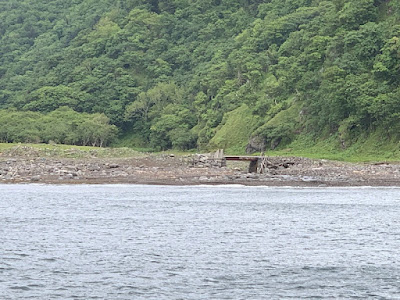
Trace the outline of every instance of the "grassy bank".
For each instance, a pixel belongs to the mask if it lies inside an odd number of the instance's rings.
[[[133,157],[145,156],[145,153],[133,150],[125,147],[121,148],[105,148],[82,146],[63,145],[55,144],[57,145],[43,144],[24,144],[20,143],[16,144],[12,143],[0,143],[0,152],[2,156],[21,156],[44,157],[52,157],[75,158],[110,158]]]
[[[340,140],[337,135],[324,139],[314,140],[309,137],[302,136],[286,147],[272,151],[267,151],[266,155],[277,156],[298,156],[319,159],[326,159],[353,162],[389,162],[400,161],[400,142],[396,139],[383,138],[382,132],[378,131],[366,137],[361,137],[356,141],[349,145],[343,144]]]
[[[274,150],[266,151],[265,155],[270,156],[293,156],[306,157],[316,159],[325,159],[352,162],[391,162],[400,161],[400,142],[396,139],[391,140],[383,137],[382,132],[378,131],[366,137],[361,137],[355,142],[345,147],[337,136],[333,136],[324,139],[314,140],[310,137],[302,136],[287,146]],[[80,158],[111,158],[134,157],[143,156],[148,154],[148,152],[138,151],[128,147],[102,148],[97,147],[79,146],[52,144],[26,144],[0,143],[0,152],[2,156],[22,156]],[[185,151],[171,150],[154,154],[173,154],[179,156],[197,153],[197,150]],[[245,155],[244,150],[240,150],[233,151],[228,149],[225,153],[232,154]]]

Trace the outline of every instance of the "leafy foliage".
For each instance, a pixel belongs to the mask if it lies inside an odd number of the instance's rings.
[[[50,142],[76,145],[105,146],[114,140],[117,136],[118,130],[116,126],[109,124],[109,119],[103,114],[94,114],[78,113],[67,107],[62,107],[47,114],[35,112],[23,112],[8,110],[0,110],[0,142],[5,143],[13,143],[17,142],[32,143],[50,143]]]
[[[369,0],[342,1],[306,0],[267,1],[255,0],[238,1],[218,0],[193,1],[185,0],[95,0],[76,0],[69,2],[58,0],[0,0],[0,99],[1,117],[8,127],[2,126],[2,139],[6,141],[46,141],[51,139],[66,143],[103,145],[112,140],[103,136],[115,136],[115,127],[108,126],[108,120],[125,134],[130,133],[149,146],[159,149],[174,148],[184,149],[221,147],[224,139],[229,147],[245,149],[245,139],[259,137],[269,148],[291,143],[299,133],[315,136],[345,135],[346,145],[356,141],[357,134],[373,132],[383,127],[391,138],[398,138],[400,107],[399,69],[400,65],[400,5],[398,1]],[[242,123],[228,121],[244,107],[248,108]],[[229,137],[230,130],[240,133],[240,141]]]

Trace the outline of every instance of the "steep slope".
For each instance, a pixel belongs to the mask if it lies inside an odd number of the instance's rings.
[[[65,106],[81,113],[103,113],[127,136],[132,135],[139,144],[161,149],[174,147],[182,149],[221,147],[221,140],[236,152],[245,151],[244,139],[229,138],[230,124],[237,126],[238,122],[228,122],[240,107],[247,106],[246,117],[252,120],[247,128],[238,131],[249,140],[248,150],[261,151],[272,148],[281,148],[305,137],[316,142],[334,137],[337,149],[346,148],[367,139],[378,130],[398,148],[400,111],[399,68],[400,1],[367,0],[341,1],[302,0],[270,1],[243,0],[239,1],[218,0],[196,1],[182,0],[154,1],[134,0],[107,1],[77,0],[68,3],[56,0],[20,1],[0,1],[0,108],[48,113]]]

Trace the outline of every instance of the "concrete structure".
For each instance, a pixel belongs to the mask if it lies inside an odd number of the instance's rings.
[[[258,171],[262,172],[264,171],[259,168],[262,166],[262,161],[266,158],[262,156],[224,156],[224,159],[227,161],[250,161],[248,173],[257,173]]]

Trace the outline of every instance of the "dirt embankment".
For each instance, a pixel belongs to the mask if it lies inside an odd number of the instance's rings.
[[[176,157],[172,155],[150,155],[128,158],[65,158],[43,157],[36,155],[12,155],[3,153],[0,157],[0,183],[33,183],[74,184],[128,183],[137,184],[163,184],[186,185],[209,184],[234,184],[280,186],[400,186],[400,164],[395,163],[361,164],[355,164],[324,160],[314,160],[296,157],[286,158],[272,157],[268,159],[274,166],[267,169],[264,174],[248,173],[248,163],[228,162],[227,167],[212,166],[208,165],[194,166],[192,156]]]

